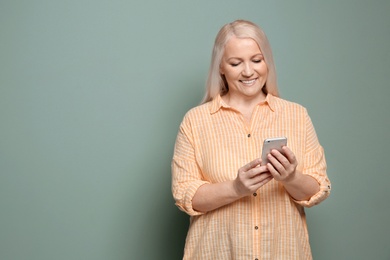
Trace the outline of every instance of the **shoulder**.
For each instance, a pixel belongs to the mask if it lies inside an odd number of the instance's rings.
[[[186,112],[183,118],[182,123],[182,124],[189,125],[193,125],[201,122],[207,120],[208,117],[210,117],[211,113],[210,114],[211,108],[211,102],[207,102],[207,103],[202,104],[192,108]]]
[[[202,104],[192,108],[186,112],[185,116],[183,117],[186,119],[191,119],[202,118],[206,117],[210,115],[211,103],[212,102],[208,102],[203,104]]]
[[[302,105],[295,102],[291,101],[278,97],[272,96],[271,100],[274,108],[276,112],[280,112],[285,113],[285,112],[302,113],[306,114],[307,112],[307,108]]]

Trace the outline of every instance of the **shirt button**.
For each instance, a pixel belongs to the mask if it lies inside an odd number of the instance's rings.
[[[255,230],[258,230],[258,226],[255,226]]]
[[[257,196],[257,193],[253,193],[253,196]]]

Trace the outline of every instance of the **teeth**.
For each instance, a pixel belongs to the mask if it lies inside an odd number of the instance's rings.
[[[255,79],[251,80],[244,80],[240,81],[243,82],[245,84],[250,84],[254,83]]]

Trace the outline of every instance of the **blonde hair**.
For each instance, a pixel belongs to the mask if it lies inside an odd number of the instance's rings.
[[[213,48],[210,67],[208,77],[206,84],[206,91],[201,103],[205,103],[215,98],[218,94],[223,95],[228,92],[228,86],[226,81],[220,73],[220,66],[226,44],[232,36],[239,38],[251,38],[257,43],[263,55],[266,64],[268,68],[268,75],[267,80],[263,89],[264,93],[269,93],[275,96],[279,96],[277,85],[276,72],[271,48],[268,40],[265,34],[261,28],[252,22],[243,20],[238,20],[225,25],[221,28],[216,37]]]

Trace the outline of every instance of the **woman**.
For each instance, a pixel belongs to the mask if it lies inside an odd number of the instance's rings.
[[[177,137],[172,164],[172,191],[177,206],[191,216],[190,224],[185,246],[184,259],[312,259],[307,230],[304,207],[310,207],[317,204],[329,196],[330,183],[326,173],[326,165],[323,149],[319,143],[313,126],[305,108],[299,105],[279,98],[275,71],[271,49],[264,33],[258,26],[248,21],[238,20],[222,27],[217,36],[215,42],[205,96],[201,105],[190,110],[184,117]],[[288,146],[283,147],[281,152],[274,150],[268,154],[268,163],[263,165],[260,158],[264,138],[287,136]]]

